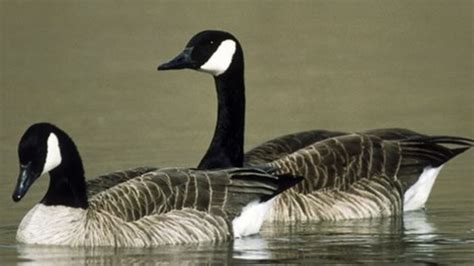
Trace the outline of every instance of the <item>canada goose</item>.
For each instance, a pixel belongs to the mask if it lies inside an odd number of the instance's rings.
[[[279,169],[304,176],[304,181],[288,191],[278,196],[269,216],[269,220],[333,220],[353,218],[361,218],[397,214],[403,211],[419,209],[423,207],[428,197],[435,179],[442,165],[448,160],[472,146],[472,140],[458,137],[431,137],[405,129],[378,129],[356,134],[318,130],[296,133],[271,140],[255,148],[243,156],[243,143],[245,107],[244,65],[242,48],[237,39],[228,32],[210,30],[197,33],[187,44],[183,52],[170,61],[159,66],[158,70],[182,69],[187,68],[209,73],[214,77],[218,99],[218,119],[213,138],[208,150],[199,165],[200,169],[262,164],[266,163]],[[452,149],[441,145],[458,143],[461,147]]]
[[[245,95],[243,51],[239,42],[232,34],[223,31],[207,30],[194,35],[186,46],[183,52],[170,61],[159,66],[158,70],[192,69],[212,74],[214,78],[218,101],[218,116],[213,138],[207,151],[199,164],[197,169],[208,169],[230,167],[240,167],[244,165],[256,165],[273,161],[323,139],[348,134],[344,132],[321,130],[314,130],[290,134],[267,141],[244,154],[243,150],[245,118]],[[421,135],[410,130],[394,128],[392,129],[382,129],[370,130],[363,133],[376,135],[384,139],[402,139]]]
[[[230,169],[218,171],[204,171],[175,168],[159,169],[145,168],[107,175],[85,182],[84,171],[79,153],[71,138],[63,131],[52,124],[38,123],[28,128],[20,140],[18,151],[20,166],[20,172],[12,198],[15,202],[21,200],[35,180],[45,173],[49,173],[50,179],[49,187],[44,197],[22,220],[17,232],[17,240],[22,243],[79,246],[101,246],[140,247],[161,245],[206,242],[217,242],[257,233],[263,221],[267,209],[271,206],[274,196],[302,179],[287,175],[273,176],[260,169]]]

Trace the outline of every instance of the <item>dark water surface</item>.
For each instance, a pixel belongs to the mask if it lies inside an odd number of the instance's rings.
[[[163,262],[180,263],[278,263],[318,262],[339,264],[354,263],[431,264],[473,263],[474,259],[474,179],[473,152],[469,151],[446,165],[437,180],[425,211],[410,213],[401,218],[348,221],[334,223],[280,224],[265,227],[260,235],[220,245],[178,246],[149,249],[75,248],[18,245],[15,241],[16,228],[24,215],[45,194],[48,178],[40,178],[20,203],[12,203],[11,196],[18,169],[16,150],[19,138],[30,124],[41,121],[53,122],[71,134],[80,150],[88,176],[144,165],[163,166],[195,166],[208,145],[215,124],[216,104],[213,80],[206,75],[189,71],[157,73],[156,66],[174,56],[194,33],[207,28],[221,28],[235,33],[244,47],[246,62],[247,106],[246,145],[248,149],[269,138],[292,132],[316,128],[352,131],[384,127],[405,127],[429,134],[446,134],[474,137],[474,88],[473,84],[472,1],[58,1],[20,1],[0,0],[0,94],[0,166],[2,182],[0,189],[0,264],[103,263]]]

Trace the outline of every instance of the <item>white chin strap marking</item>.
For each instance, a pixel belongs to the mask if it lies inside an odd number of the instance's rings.
[[[56,167],[61,164],[62,159],[57,136],[53,133],[50,133],[50,134],[47,141],[47,153],[44,166],[41,175],[48,172]]]
[[[225,72],[231,64],[233,56],[236,50],[236,42],[232,40],[225,40],[220,44],[218,48],[208,60],[208,61],[201,66],[199,70],[209,73],[215,76],[218,76]]]

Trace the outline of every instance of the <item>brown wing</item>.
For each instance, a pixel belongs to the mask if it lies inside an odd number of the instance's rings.
[[[104,175],[93,178],[86,181],[87,190],[87,194],[88,198],[89,198],[96,194],[112,187],[116,185],[131,179],[139,176],[147,172],[157,170],[157,168],[151,167],[141,167],[139,168],[131,169],[123,171],[119,171]]]
[[[469,140],[453,137],[418,137],[401,140],[384,140],[373,135],[363,134],[353,134],[332,138],[318,142],[269,164],[276,169],[278,174],[287,173],[303,176],[305,180],[294,188],[297,192],[306,193],[326,188],[334,188],[342,190],[347,190],[354,183],[362,179],[369,179],[384,176],[394,180],[401,180],[406,188],[413,184],[426,166],[439,166],[461,152],[469,148],[472,144]],[[442,146],[443,143],[461,145],[461,148],[453,149]]]
[[[300,132],[283,136],[267,141],[252,149],[244,154],[244,165],[258,165],[273,161],[292,153],[300,149],[319,141],[332,137],[343,135],[348,133],[323,130],[314,130],[308,131]]]
[[[304,181],[277,198],[269,215],[269,220],[288,221],[302,221],[335,220],[387,216],[399,214],[402,210],[404,192],[416,182],[424,169],[428,166],[436,167],[444,163],[458,154],[470,148],[473,144],[472,140],[454,137],[417,137],[410,139],[386,141],[372,135],[354,134],[328,139],[314,144],[269,164],[278,173],[288,172],[294,174],[304,176]],[[448,148],[445,144],[456,145],[456,148]]]
[[[167,168],[149,172],[143,175],[119,184],[93,196],[90,200],[90,207],[101,212],[106,212],[127,221],[135,221],[147,216],[164,214],[174,210],[179,210],[187,208],[205,212],[216,215],[232,218],[240,213],[243,207],[253,200],[265,200],[283,191],[301,180],[288,175],[276,176],[266,174],[260,170],[254,169],[233,169],[210,171],[203,171],[175,168]]]
[[[320,130],[311,130],[287,135],[276,138],[263,143],[244,154],[244,165],[257,165],[267,163],[276,160],[314,143],[320,141],[333,137],[348,135],[348,133],[336,131]],[[417,137],[421,137],[425,136],[407,129],[399,128],[387,128],[385,129],[374,129],[361,132],[364,134],[373,135],[385,140],[399,140]]]

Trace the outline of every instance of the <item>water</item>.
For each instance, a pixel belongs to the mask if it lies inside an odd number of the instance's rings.
[[[404,218],[364,220],[326,223],[266,226],[260,235],[220,245],[179,246],[150,249],[74,248],[16,245],[14,238],[17,226],[24,215],[44,194],[48,178],[38,180],[23,200],[16,204],[10,199],[18,169],[16,146],[21,135],[31,123],[49,120],[64,129],[75,139],[82,156],[88,176],[144,165],[165,166],[195,166],[208,145],[215,122],[216,105],[212,79],[204,74],[187,71],[157,73],[156,66],[174,56],[194,33],[206,28],[220,28],[236,33],[245,50],[247,97],[246,148],[250,148],[271,137],[302,130],[321,128],[352,131],[384,127],[404,127],[431,134],[447,134],[474,137],[473,113],[472,1],[373,1],[234,1],[223,3],[216,1],[48,1],[18,1],[0,0],[1,30],[0,167],[3,182],[0,191],[0,264],[103,263],[161,262],[176,263],[315,263],[390,263],[394,264],[473,263],[474,257],[473,152],[469,151],[449,163],[438,178],[425,211],[406,214]]]

